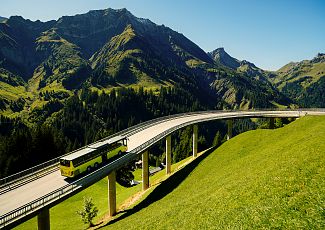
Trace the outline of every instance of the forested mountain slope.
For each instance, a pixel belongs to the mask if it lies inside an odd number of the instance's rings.
[[[38,109],[50,102],[41,95],[49,94],[63,102],[83,87],[95,90],[105,90],[109,91],[113,88],[131,87],[158,90],[162,87],[179,87],[191,93],[201,95],[211,105],[221,108],[235,108],[270,107],[274,101],[280,104],[290,105],[290,100],[279,94],[276,89],[268,86],[258,78],[250,79],[246,71],[239,73],[230,68],[225,68],[214,61],[212,57],[183,35],[163,25],[157,25],[149,20],[136,17],[125,9],[116,10],[107,9],[105,10],[96,10],[83,14],[72,16],[64,16],[57,20],[45,22],[28,20],[18,16],[14,16],[0,24],[0,93],[0,109],[6,114],[11,114],[28,116],[33,109]],[[243,95],[244,90],[250,92]]]
[[[293,99],[296,100],[299,105],[305,107],[325,107],[325,54],[319,53],[316,57],[311,60],[305,60],[300,62],[294,63],[290,63],[284,66],[277,71],[277,77],[273,78],[272,80],[279,90],[281,90],[284,94]]]
[[[325,78],[324,80],[325,72],[325,54],[320,53],[311,60],[306,60],[299,62],[292,62],[287,64],[278,70],[276,71],[266,71],[257,67],[252,63],[245,60],[241,61],[232,57],[222,48],[217,49],[208,53],[214,60],[217,63],[225,67],[236,71],[239,73],[243,73],[271,87],[278,89],[279,92],[292,100],[292,103],[302,107],[325,107],[325,94],[324,86]]]

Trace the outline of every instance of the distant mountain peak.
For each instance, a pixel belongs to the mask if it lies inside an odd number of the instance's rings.
[[[325,53],[318,53],[316,57],[314,57],[311,61],[312,63],[316,63],[325,62]]]
[[[219,47],[221,48],[218,48],[214,50],[211,52],[208,53],[212,55],[212,56],[217,55],[221,55],[219,56],[224,55],[230,55],[225,51],[224,47]]]
[[[247,65],[253,68],[258,68],[255,66],[256,65],[246,60],[243,60],[240,62],[241,66],[246,65]]]
[[[220,47],[214,50],[217,52],[225,52],[224,47]]]
[[[111,13],[126,14],[132,16],[133,16],[132,13],[125,8],[117,9],[107,8],[107,9],[91,10],[86,13],[80,14],[78,15],[84,15],[88,14],[93,15],[107,15]]]
[[[210,57],[212,57],[214,60],[215,61],[225,66],[234,70],[238,70],[236,69],[242,66],[247,66],[251,68],[259,68],[252,63],[246,60],[243,60],[241,61],[231,56],[225,51],[224,47],[220,47],[211,52],[208,53]]]
[[[115,15],[122,16],[122,15],[127,17],[132,20],[136,20],[139,22],[143,22],[148,23],[148,22],[152,23],[149,19],[139,18],[135,16],[129,11],[125,8],[118,9],[106,8],[108,9],[95,10],[91,10],[87,13],[83,14],[79,14],[79,16],[86,15],[90,15],[94,17],[98,16],[99,17],[111,16]],[[68,17],[75,17],[73,16],[65,16]]]
[[[240,65],[240,61],[232,57],[225,51],[223,47],[219,47],[221,48],[218,48],[213,51],[208,53],[210,57],[212,57],[215,61],[232,69],[236,70]]]
[[[0,23],[5,22],[7,19],[8,18],[2,17],[0,15]]]

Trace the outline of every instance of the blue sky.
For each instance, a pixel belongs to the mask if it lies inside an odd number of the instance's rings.
[[[71,15],[87,12],[92,9],[117,8],[126,8],[137,17],[147,18],[158,24],[162,24],[182,33],[207,52],[219,47],[224,47],[229,54],[241,60],[245,59],[254,63],[259,67],[270,70],[275,70],[291,61],[299,61],[312,58],[319,52],[325,52],[325,0],[195,0],[107,0],[1,0],[0,16],[20,15],[27,19],[45,21],[58,18],[63,15]]]

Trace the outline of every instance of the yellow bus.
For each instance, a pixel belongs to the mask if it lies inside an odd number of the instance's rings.
[[[112,161],[116,159],[120,156],[127,151],[127,138],[119,136],[110,139],[87,146],[87,147],[60,158],[60,167],[61,175],[67,177],[72,178],[82,173],[92,171],[93,169]]]

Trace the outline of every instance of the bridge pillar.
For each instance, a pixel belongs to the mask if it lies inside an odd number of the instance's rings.
[[[143,182],[142,186],[143,190],[145,190],[149,188],[149,163],[148,165],[149,157],[148,151],[147,149],[144,153],[143,151],[142,158],[142,178]]]
[[[231,139],[233,136],[233,125],[234,119],[230,119],[227,121],[228,129],[227,136],[227,140]]]
[[[40,213],[39,213],[37,217],[38,223],[38,230],[50,230],[50,218],[49,209],[47,208],[43,208],[45,209],[42,209]]]
[[[109,216],[114,216],[116,213],[116,172],[114,171],[108,175],[108,200]]]
[[[170,135],[166,137],[166,173],[169,174],[171,173],[171,160],[172,162],[171,155],[171,135]]]
[[[198,141],[198,125],[193,125],[193,156],[194,158],[197,157]]]
[[[275,127],[275,118],[274,117],[270,117],[269,120],[269,129],[274,129]]]

